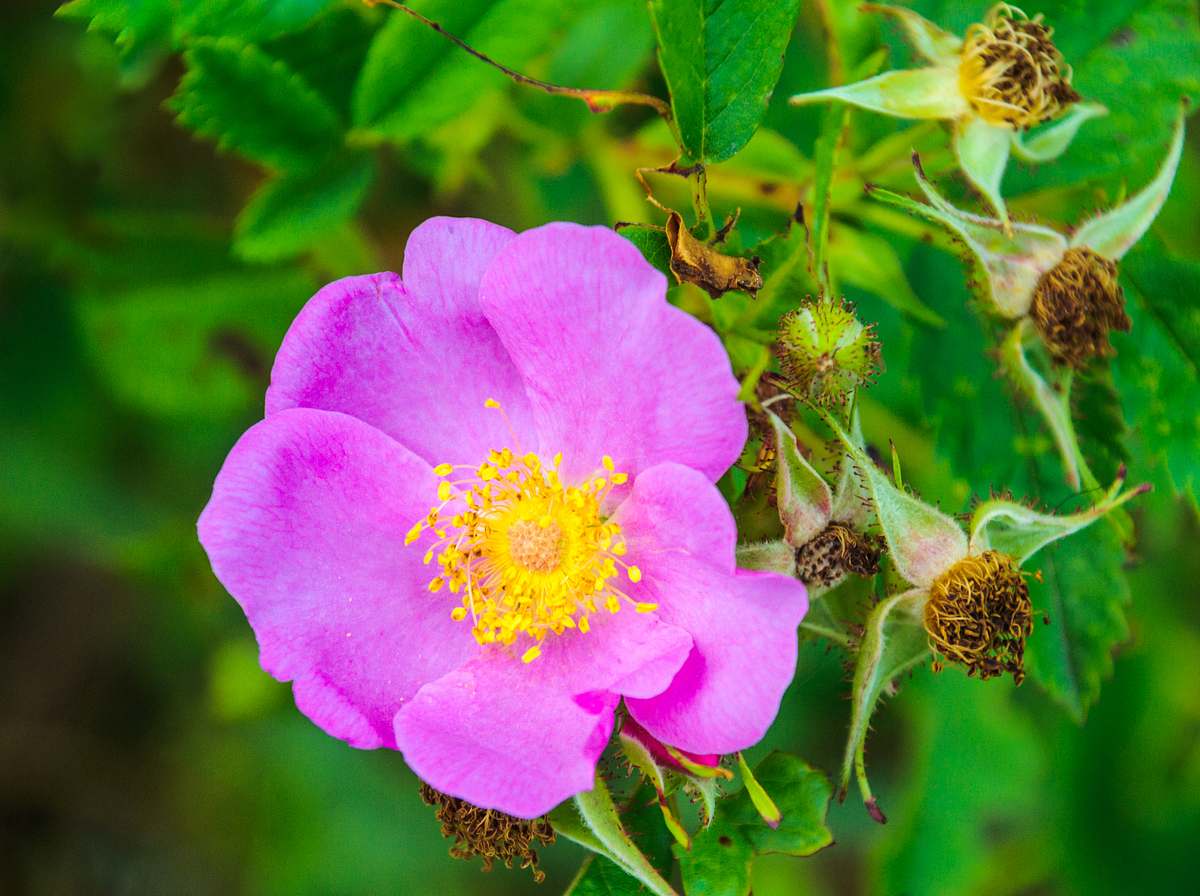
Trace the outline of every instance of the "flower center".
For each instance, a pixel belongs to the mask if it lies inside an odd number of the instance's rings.
[[[1118,280],[1116,263],[1086,248],[1070,248],[1056,266],[1041,277],[1036,285],[1030,312],[1052,356],[1061,363],[1081,369],[1094,357],[1105,357],[1114,354],[1108,334],[1113,329],[1129,331],[1131,322],[1125,310],[1124,294]]]
[[[617,613],[625,603],[638,612],[652,612],[657,605],[635,601],[622,588],[625,579],[634,584],[641,580],[640,568],[625,563],[626,543],[619,524],[604,517],[604,500],[613,487],[627,482],[627,474],[615,471],[612,459],[604,456],[601,469],[579,485],[567,485],[560,480],[561,453],[548,465],[536,454],[494,449],[479,467],[443,464],[434,469],[440,477],[437,504],[409,530],[404,543],[411,544],[428,531],[437,538],[424,554],[424,562],[440,568],[427,587],[433,593],[446,589],[461,598],[450,614],[455,621],[470,619],[477,643],[523,646],[522,660],[529,663],[539,655],[541,642],[549,633],[559,635],[572,628],[585,634],[590,628],[589,617],[601,611]]]
[[[1081,98],[1071,86],[1071,71],[1051,40],[1052,30],[1042,24],[1040,15],[1030,20],[1018,9],[999,3],[987,16],[985,23],[976,23],[968,29],[962,49],[959,70],[959,89],[977,114],[991,124],[1026,129],[1058,116],[1067,107]]]
[[[960,560],[933,582],[924,611],[924,624],[934,651],[966,668],[969,675],[977,674],[984,679],[1010,672],[1018,685],[1024,679],[1023,658],[1025,641],[1032,631],[1032,612],[1027,583],[1011,557],[995,550]]]

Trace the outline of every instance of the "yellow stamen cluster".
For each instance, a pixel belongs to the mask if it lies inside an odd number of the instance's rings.
[[[966,33],[959,66],[959,83],[961,92],[977,114],[990,123],[1026,129],[1057,117],[1067,107],[1081,98],[1071,86],[1072,73],[1052,41],[1052,30],[1042,23],[1040,14],[1031,20],[1017,8],[1001,3],[990,11],[985,22],[972,25]]]
[[[611,457],[604,456],[601,470],[579,485],[565,485],[560,478],[561,452],[548,465],[536,453],[521,453],[505,448],[491,451],[485,461],[476,467],[441,463],[434,472],[443,479],[438,486],[438,503],[409,530],[404,543],[411,544],[428,531],[437,539],[425,552],[424,561],[440,568],[427,587],[435,594],[445,589],[461,598],[450,614],[455,621],[471,620],[473,634],[479,644],[519,645],[523,662],[532,662],[540,653],[540,645],[549,632],[558,635],[568,630],[590,631],[589,617],[599,612],[617,613],[625,603],[642,614],[657,609],[656,605],[636,601],[623,590],[623,582],[639,583],[641,570],[621,560],[628,550],[619,524],[605,518],[604,502],[611,489],[628,481],[628,474],[616,471]]]

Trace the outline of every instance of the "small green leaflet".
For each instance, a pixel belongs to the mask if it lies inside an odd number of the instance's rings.
[[[292,70],[257,47],[228,38],[197,40],[184,54],[188,69],[169,105],[182,124],[201,135],[215,140],[219,146],[278,170],[293,171],[312,167],[327,158],[342,141],[342,129],[335,111]]]
[[[691,160],[716,163],[734,155],[750,140],[766,111],[766,105],[782,71],[783,57],[799,12],[799,0],[651,0],[650,8],[656,32],[660,65],[671,94],[671,101],[682,146]]]

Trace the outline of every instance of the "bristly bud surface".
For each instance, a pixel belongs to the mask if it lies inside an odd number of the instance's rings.
[[[853,305],[845,300],[824,296],[809,300],[802,306],[783,315],[779,326],[778,352],[786,386],[797,397],[819,407],[828,407],[845,404],[856,388],[873,381],[881,366],[881,349],[872,325],[865,326],[857,319]]]

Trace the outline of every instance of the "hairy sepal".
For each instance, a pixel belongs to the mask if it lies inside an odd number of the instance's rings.
[[[833,509],[833,494],[824,479],[801,454],[794,434],[783,420],[769,410],[767,414],[773,430],[777,455],[776,490],[778,511],[785,530],[785,541],[795,547],[800,547],[820,533],[830,521]]]

